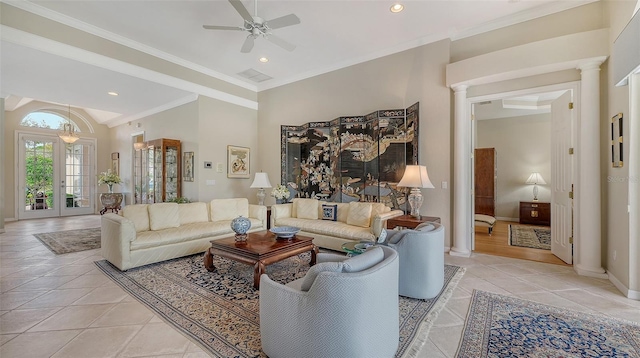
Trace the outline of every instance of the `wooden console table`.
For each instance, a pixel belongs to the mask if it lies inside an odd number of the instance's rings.
[[[387,225],[386,225],[388,229],[392,229],[398,226],[414,229],[421,223],[429,222],[433,222],[440,223],[441,221],[440,217],[421,216],[420,219],[418,219],[410,215],[403,215],[401,216],[392,218],[387,220]]]
[[[519,219],[519,224],[528,224],[550,226],[550,202],[520,202]]]

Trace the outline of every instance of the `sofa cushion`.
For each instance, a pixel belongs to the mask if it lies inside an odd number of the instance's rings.
[[[317,276],[322,272],[343,272],[343,262],[323,262],[310,267],[308,271],[302,280],[300,290],[303,291],[308,291],[311,287]]]
[[[230,227],[230,221],[223,221],[219,222],[212,222],[194,223],[179,227],[153,231],[149,231],[138,234],[135,240],[131,242],[131,251],[163,246],[170,244],[183,242],[220,235],[227,234],[231,235],[233,233]]]
[[[318,215],[318,209],[319,201],[316,199],[298,199],[294,201],[294,205],[297,218],[306,219],[310,219],[314,220],[319,218]]]
[[[371,203],[372,207],[371,218],[390,211],[392,209],[383,203]]]
[[[335,204],[332,205],[328,204],[322,204],[322,219],[324,220],[337,221],[337,205]]]
[[[239,216],[249,217],[249,208],[248,199],[244,198],[234,198],[230,199],[214,199],[210,202],[211,216],[211,221],[233,220],[235,218]]]
[[[300,228],[304,232],[312,234],[318,234],[353,240],[367,240],[371,241],[375,240],[375,237],[369,228],[365,228],[351,225],[337,221],[314,220],[294,218],[281,218],[276,221],[275,226],[292,226]]]
[[[133,205],[128,205],[123,208],[122,212],[122,216],[133,222],[136,232],[149,231],[150,229],[149,217],[148,208],[149,204],[137,204]]]
[[[180,225],[184,225],[197,222],[208,222],[209,218],[208,209],[206,203],[202,202],[196,202],[192,203],[179,204],[179,213]]]
[[[339,221],[344,223],[348,222],[347,221],[349,210],[349,203],[336,203],[337,207],[337,221]]]
[[[359,272],[367,269],[381,262],[384,258],[384,252],[381,247],[373,247],[368,249],[363,253],[359,255],[354,256],[342,262],[343,266],[342,265],[343,272]]]
[[[349,211],[347,219],[347,224],[352,225],[363,227],[370,227],[372,207],[372,203],[352,202],[349,205]]]
[[[179,208],[177,203],[158,203],[149,205],[148,209],[149,215],[149,221],[151,231],[159,230],[181,226],[180,225]]]

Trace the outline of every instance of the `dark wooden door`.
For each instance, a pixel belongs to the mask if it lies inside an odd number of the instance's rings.
[[[496,181],[496,153],[495,148],[479,148],[475,150],[475,187],[474,191],[475,195],[475,213],[495,216]]]

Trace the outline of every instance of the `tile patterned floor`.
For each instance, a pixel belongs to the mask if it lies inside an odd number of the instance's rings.
[[[6,233],[0,235],[0,356],[4,358],[19,357],[173,357],[193,358],[209,356],[200,349],[121,289],[95,268],[93,262],[102,259],[98,250],[94,250],[55,256],[31,234],[46,232],[95,227],[99,226],[100,216],[29,220],[6,223]],[[473,289],[477,289],[515,296],[547,304],[585,312],[596,312],[640,322],[640,301],[628,300],[607,280],[587,278],[576,275],[572,268],[502,257],[475,254],[470,259],[445,255],[447,263],[467,267],[467,272],[432,328],[427,342],[420,352],[419,357],[454,357]]]

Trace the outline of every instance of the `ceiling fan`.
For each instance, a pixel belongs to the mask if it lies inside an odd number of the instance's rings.
[[[252,49],[254,45],[254,40],[261,35],[273,43],[289,51],[293,51],[296,46],[272,34],[271,30],[293,25],[300,24],[300,19],[294,14],[290,14],[267,21],[257,16],[257,0],[255,0],[255,16],[251,16],[247,9],[240,0],[228,0],[231,4],[244,20],[243,26],[237,27],[229,26],[203,25],[203,29],[222,30],[247,31],[249,33],[242,46],[241,53],[249,53]]]

